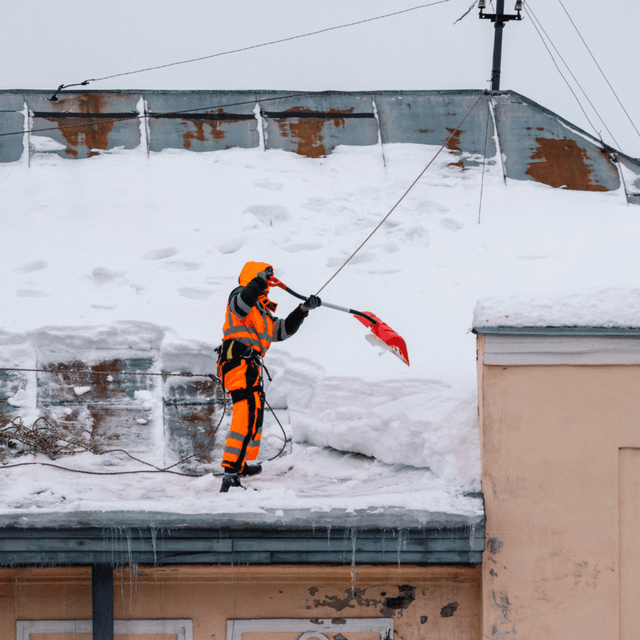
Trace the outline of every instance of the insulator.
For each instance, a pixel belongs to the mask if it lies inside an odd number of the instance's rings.
[[[484,0],[479,0],[478,7],[481,11],[482,10],[486,8],[486,1]]]
[[[516,0],[515,8],[516,9],[514,10],[519,12],[523,10],[523,0]]]

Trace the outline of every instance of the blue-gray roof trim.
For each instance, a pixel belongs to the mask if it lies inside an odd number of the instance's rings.
[[[358,525],[355,519],[346,518],[347,524],[336,525],[330,514],[314,513],[315,524],[296,526],[249,522],[246,516],[188,516],[154,513],[129,514],[104,513],[44,514],[37,516],[0,516],[0,564],[25,566],[106,564],[114,566],[132,564],[170,565],[175,564],[350,564],[354,562],[358,564],[476,564],[481,562],[485,541],[485,519],[483,515],[473,518],[444,514],[430,514],[432,518],[419,522],[399,513],[397,526],[381,521],[377,524],[365,519]]]
[[[640,337],[640,327],[605,327],[583,326],[548,326],[522,327],[500,326],[488,326],[486,327],[473,327],[472,332],[478,334],[524,335],[543,335],[547,336],[560,335],[583,336],[609,336]]]

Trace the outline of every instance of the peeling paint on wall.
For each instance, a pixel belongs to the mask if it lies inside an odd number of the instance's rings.
[[[446,605],[442,607],[440,612],[440,616],[444,618],[453,617],[458,608],[459,603],[456,601]]]
[[[503,546],[503,542],[497,538],[494,537],[487,540],[487,548],[491,554],[495,555],[499,553]]]

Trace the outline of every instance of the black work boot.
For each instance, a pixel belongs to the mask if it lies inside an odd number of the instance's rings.
[[[254,465],[246,464],[242,470],[239,475],[244,477],[245,476],[251,476],[259,474],[262,472],[262,467],[259,463]]]
[[[237,473],[229,473],[225,471],[220,490],[221,493],[227,493],[231,487],[242,487]]]

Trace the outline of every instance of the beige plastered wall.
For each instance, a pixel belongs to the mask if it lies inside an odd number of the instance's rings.
[[[138,567],[134,573],[117,570],[114,578],[115,619],[193,619],[194,640],[225,640],[227,619],[284,618],[369,618],[394,617],[395,638],[410,640],[427,637],[432,640],[450,640],[456,638],[474,640],[481,638],[481,566],[356,566],[354,581],[350,566],[253,566],[233,567],[215,566]],[[0,639],[15,640],[17,620],[74,620],[91,618],[91,568],[0,568]],[[247,634],[247,640],[295,640],[300,634]],[[373,634],[355,633],[348,636],[350,640],[372,640]],[[77,640],[86,640],[85,635],[77,634]],[[328,632],[327,637],[334,639],[337,634]]]
[[[610,366],[483,366],[484,340],[479,335],[478,350],[482,452],[482,477],[487,519],[487,541],[483,565],[483,630],[484,638],[542,640],[636,640],[640,638],[640,365]]]

